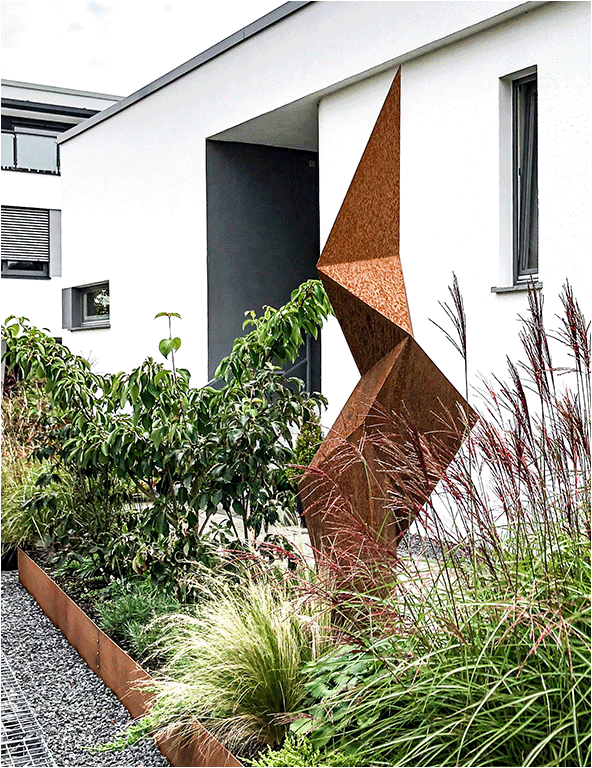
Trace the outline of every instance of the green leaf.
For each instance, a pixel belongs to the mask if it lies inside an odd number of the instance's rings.
[[[163,438],[163,428],[158,428],[153,430],[151,434],[150,439],[157,449],[159,448]]]
[[[171,351],[174,347],[174,339],[166,339],[160,340],[159,346],[159,350],[164,357],[167,358]]]
[[[161,380],[167,376],[169,372],[165,369],[163,369],[157,373],[154,379],[154,384],[159,384]]]
[[[289,730],[300,735],[308,735],[311,731],[313,727],[313,720],[306,718],[301,718],[295,720],[290,723]]]
[[[181,315],[175,312],[160,312],[155,315],[155,319],[165,316],[166,317],[175,317],[182,320]]]

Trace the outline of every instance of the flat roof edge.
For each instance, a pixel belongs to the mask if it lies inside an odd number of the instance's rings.
[[[5,79],[1,79],[1,86],[24,88],[31,90],[37,90],[66,95],[84,96],[88,97],[119,101],[123,97],[114,95],[68,88],[31,83],[20,81],[16,81]]]
[[[221,54],[240,43],[313,2],[315,0],[294,0],[287,2],[241,29],[152,82],[138,90],[78,125],[63,133],[57,140],[59,144],[63,143],[130,106]]]

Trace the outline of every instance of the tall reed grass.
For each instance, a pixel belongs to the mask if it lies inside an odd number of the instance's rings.
[[[568,284],[561,295],[564,312],[557,331],[546,333],[541,294],[529,291],[529,315],[523,319],[520,336],[525,354],[524,363],[508,363],[508,381],[484,382],[480,397],[480,419],[448,471],[436,450],[407,422],[407,444],[403,447],[390,439],[389,414],[375,412],[377,429],[365,436],[384,459],[380,471],[406,479],[391,483],[389,500],[394,516],[409,515],[413,528],[439,557],[405,557],[364,527],[346,499],[331,497],[331,477],[321,478],[334,509],[338,503],[349,540],[348,550],[327,557],[326,598],[331,598],[348,646],[309,667],[308,708],[303,721],[316,745],[332,744],[371,764],[442,766],[590,765],[590,329]],[[435,493],[429,496],[427,478],[435,474],[442,479]],[[568,363],[553,364],[553,352],[567,357]],[[353,460],[351,448],[344,449],[344,462]],[[466,321],[460,318],[454,327],[466,330]],[[456,346],[466,356],[466,343]]]

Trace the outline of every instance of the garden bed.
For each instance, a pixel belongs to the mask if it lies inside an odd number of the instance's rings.
[[[89,666],[115,694],[133,717],[139,717],[149,710],[151,703],[151,695],[138,689],[139,684],[151,680],[150,675],[104,633],[28,555],[19,549],[18,560],[20,582],[34,598],[55,626],[59,628]],[[173,766],[241,766],[240,762],[202,726],[199,734],[182,741],[179,737],[161,738],[156,739],[159,748]]]

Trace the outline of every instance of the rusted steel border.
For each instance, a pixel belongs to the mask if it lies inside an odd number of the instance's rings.
[[[134,718],[138,717],[150,710],[152,695],[137,689],[138,683],[151,680],[151,676],[105,634],[28,555],[19,549],[18,554],[19,581],[34,598],[44,612],[91,668],[113,692]],[[158,747],[173,766],[213,768],[241,768],[242,764],[211,734],[202,726],[196,723],[189,739],[182,739],[179,734],[166,738],[156,739]]]

